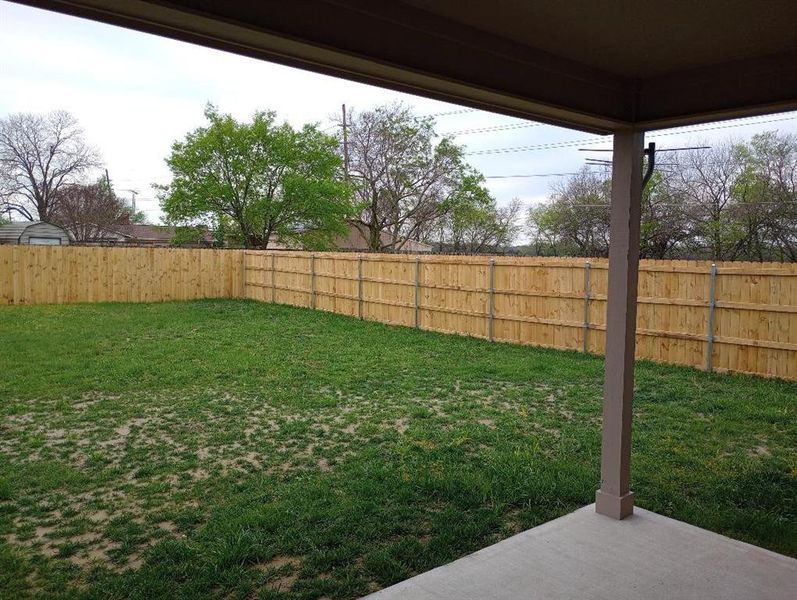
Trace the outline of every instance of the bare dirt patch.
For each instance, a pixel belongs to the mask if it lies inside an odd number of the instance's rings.
[[[760,457],[765,456],[771,456],[771,453],[768,447],[763,445],[759,445],[750,450],[749,453],[752,456],[756,456]]]
[[[302,561],[299,557],[283,555],[278,555],[270,560],[255,564],[253,568],[266,572],[273,573],[266,585],[267,588],[274,591],[286,591],[292,588],[298,578],[298,571]]]

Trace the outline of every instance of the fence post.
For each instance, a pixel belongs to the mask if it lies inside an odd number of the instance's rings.
[[[584,309],[583,332],[583,352],[588,353],[588,345],[589,319],[590,284],[591,263],[587,260],[585,263],[584,280]]]
[[[361,321],[363,318],[363,298],[362,265],[363,258],[360,254],[358,257],[358,274],[357,278],[358,284],[358,317]]]
[[[242,272],[242,290],[241,297],[245,299],[247,297],[247,293],[246,289],[247,285],[246,262],[246,248],[242,252],[241,268]]]
[[[716,290],[716,283],[717,269],[716,264],[712,263],[709,274],[709,298],[708,311],[707,344],[706,371],[710,373],[713,371],[713,351],[715,320]]]
[[[271,257],[271,302],[275,304],[276,280],[276,273],[275,262],[276,252],[272,252]]]
[[[19,246],[13,244],[11,247],[12,260],[11,258],[12,266],[12,296],[11,305],[17,305],[22,303],[20,299],[21,294],[20,277],[21,277],[20,268]]]
[[[316,305],[316,286],[315,263],[315,254],[312,254],[310,258],[311,293],[311,300],[310,298],[311,309],[315,309]]]
[[[489,341],[494,341],[494,291],[495,259],[490,259],[489,263],[488,276],[488,333],[487,331]]]
[[[419,328],[420,324],[420,257],[418,256],[415,261],[415,328]]]

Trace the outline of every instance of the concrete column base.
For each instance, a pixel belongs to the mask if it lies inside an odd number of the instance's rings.
[[[597,513],[619,520],[621,520],[633,514],[634,503],[633,499],[634,495],[632,491],[622,496],[618,496],[607,493],[597,489],[596,494],[596,501],[595,505]]]

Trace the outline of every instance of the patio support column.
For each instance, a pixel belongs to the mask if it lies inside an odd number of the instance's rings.
[[[642,183],[642,167],[644,132],[623,129],[614,133],[611,203],[608,289],[606,325],[605,370],[601,466],[601,486],[596,495],[596,512],[617,519],[623,519],[633,513],[633,494],[630,490],[630,466],[636,318]]]

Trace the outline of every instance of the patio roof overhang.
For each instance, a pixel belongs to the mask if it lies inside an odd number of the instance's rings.
[[[633,495],[630,489],[631,431],[644,130],[797,109],[797,1],[703,0],[699,2],[595,2],[591,0],[492,0],[488,2],[464,2],[460,0],[258,0],[16,0],[23,3],[260,58],[475,107],[589,131],[614,134],[601,473],[601,486],[596,495],[596,511],[620,519],[633,513]]]
[[[276,0],[242,1],[180,0],[20,0],[25,3],[268,60],[475,107],[601,133],[629,127],[648,130],[726,118],[797,109],[797,3],[792,1],[706,0],[699,2],[610,2],[542,0],[492,0],[488,2],[463,2],[459,0]]]

